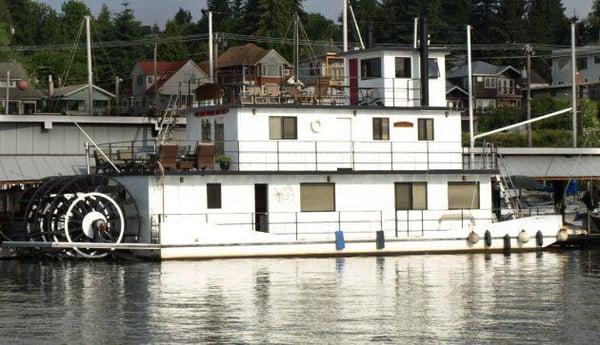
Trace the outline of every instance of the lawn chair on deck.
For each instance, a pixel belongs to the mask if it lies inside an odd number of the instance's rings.
[[[178,145],[170,144],[164,145],[159,145],[159,155],[158,160],[162,166],[166,170],[177,170],[178,154],[179,149]]]
[[[194,167],[199,170],[211,170],[214,168],[216,151],[216,146],[213,144],[200,144],[196,150],[196,159],[194,163]]]

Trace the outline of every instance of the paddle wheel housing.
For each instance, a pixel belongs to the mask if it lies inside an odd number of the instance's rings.
[[[141,229],[140,215],[136,202],[125,186],[108,176],[98,175],[84,175],[82,176],[53,177],[42,180],[39,184],[26,186],[15,196],[6,237],[12,241],[88,243],[138,243]],[[105,250],[82,248],[71,248],[59,252],[65,255],[84,258],[103,258],[109,254],[111,250]]]

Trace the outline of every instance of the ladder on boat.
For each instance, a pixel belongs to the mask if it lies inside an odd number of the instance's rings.
[[[516,219],[518,211],[522,208],[523,204],[522,206],[517,194],[517,196],[513,196],[510,191],[515,189],[515,185],[510,176],[508,167],[506,162],[500,153],[498,153],[499,163],[499,167],[500,173],[496,177],[501,194],[503,197],[506,207],[510,213],[512,219]]]
[[[174,129],[176,125],[177,121],[178,110],[177,105],[179,99],[178,95],[170,95],[169,101],[165,110],[159,123],[159,128],[158,137],[160,138],[161,144],[163,144],[172,140],[174,135]]]

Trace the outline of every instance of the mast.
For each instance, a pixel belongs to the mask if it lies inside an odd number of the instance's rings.
[[[209,52],[209,79],[210,83],[214,83],[214,55],[213,48],[214,50],[213,35],[213,15],[212,11],[208,11],[209,41],[208,43],[209,47],[208,46]]]
[[[85,16],[86,39],[87,57],[88,81],[88,97],[89,95],[88,101],[89,106],[90,116],[94,116],[93,93],[93,82],[92,59],[91,41],[90,26],[90,16]]]
[[[299,41],[300,37],[299,32],[299,17],[297,13],[294,16],[294,66],[295,84],[298,89],[299,83],[299,75],[298,77],[299,71]]]
[[[348,4],[349,9],[354,25],[356,32],[357,33],[360,45],[363,50],[365,49],[365,45],[362,36],[353,8],[351,4]]]
[[[471,25],[467,25],[467,54],[468,76],[468,93],[469,101],[468,99],[469,115],[469,124],[470,152],[470,168],[473,169],[474,159],[474,122],[473,99],[473,87],[472,64],[472,56],[471,33]]]
[[[571,50],[572,66],[572,106],[573,112],[572,116],[573,146],[575,149],[577,146],[577,80],[576,76],[577,72],[576,53],[576,25],[574,21],[571,25],[571,44],[572,52]]]
[[[343,0],[343,51],[346,52],[348,51],[348,0]]]

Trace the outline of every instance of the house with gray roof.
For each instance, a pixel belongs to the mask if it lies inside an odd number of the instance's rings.
[[[46,96],[45,92],[34,88],[31,78],[21,64],[16,62],[0,62],[0,114],[6,114],[7,94],[6,90],[8,86],[8,106],[9,114],[14,115],[27,115],[37,113],[42,106]]]
[[[473,91],[475,108],[480,111],[501,106],[520,107],[522,99],[522,72],[511,66],[498,66],[482,61],[474,61],[472,65],[473,71]],[[468,69],[467,65],[461,65],[456,67],[448,72],[446,89],[448,102],[454,107],[465,107],[468,103]]]
[[[57,88],[48,99],[48,109],[53,112],[64,113],[68,113],[72,115],[92,115],[89,106],[89,88],[88,84],[81,84],[79,85],[74,85]],[[107,115],[111,115],[112,106],[111,105],[115,95],[97,86],[92,85],[93,111],[93,116]]]

